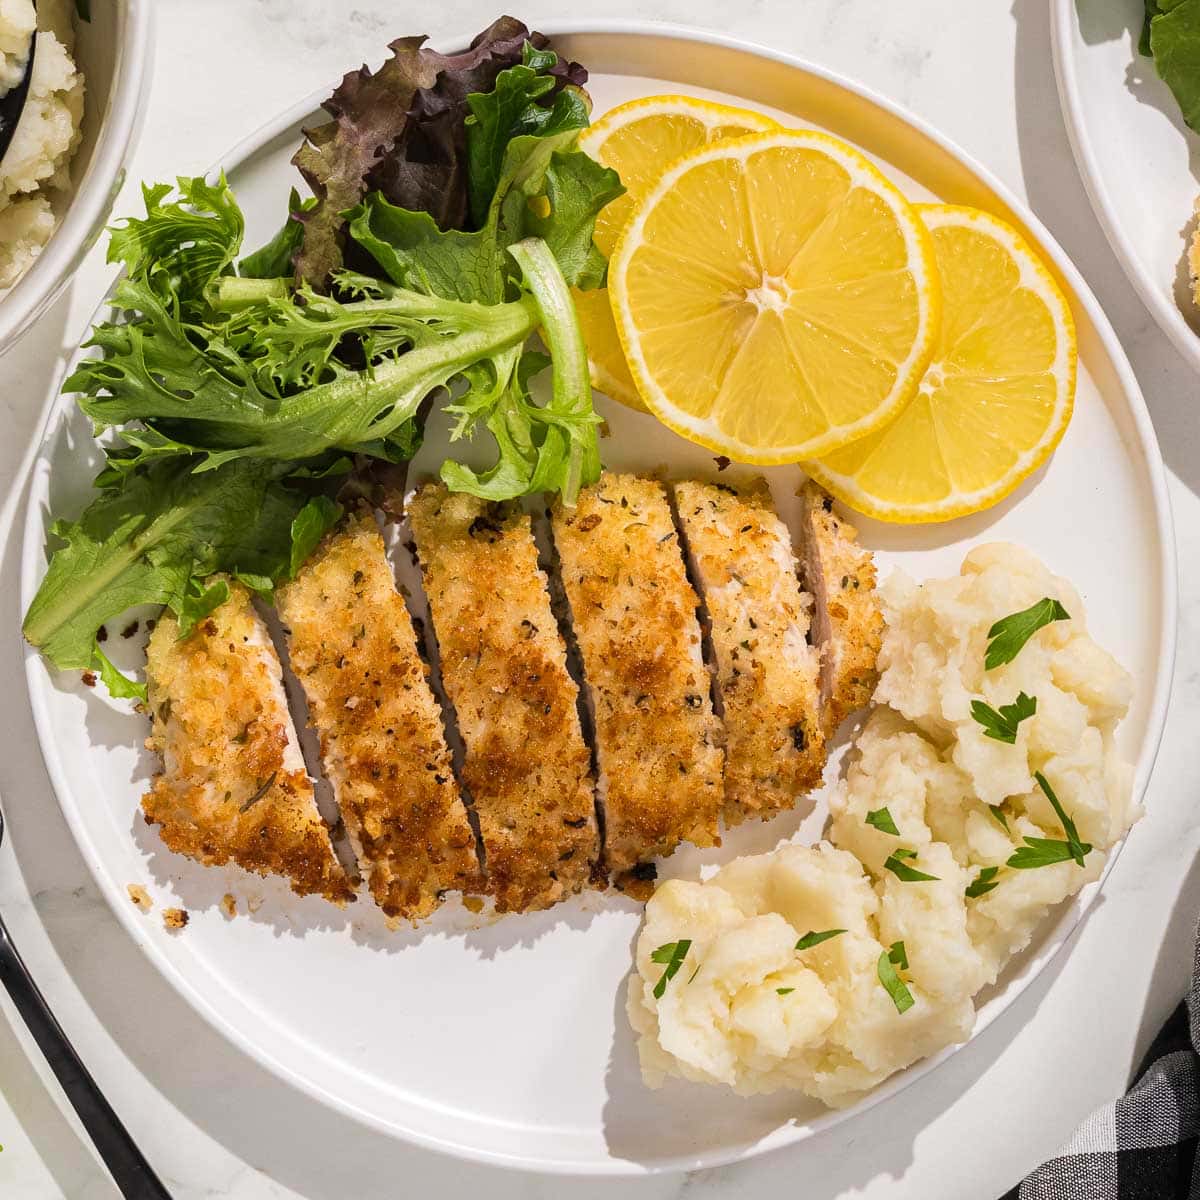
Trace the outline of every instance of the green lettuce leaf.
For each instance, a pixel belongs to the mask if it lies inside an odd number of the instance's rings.
[[[131,699],[143,701],[147,698],[146,685],[130,679],[121,672],[102,651],[97,641],[95,648],[95,665],[99,671],[101,679],[110,695],[117,699]]]
[[[279,465],[259,461],[235,462],[201,475],[181,469],[177,461],[161,459],[132,474],[123,487],[101,491],[77,521],[57,521],[52,528],[53,547],[47,573],[24,619],[23,634],[58,668],[88,669],[98,665],[96,638],[100,626],[137,605],[165,604],[182,616],[194,583],[217,573],[244,572],[277,580],[291,568],[293,523],[309,501],[303,494],[284,486]]]
[[[294,187],[289,195],[288,218],[276,234],[265,244],[256,251],[242,258],[238,263],[238,275],[243,278],[260,279],[270,279],[292,275],[294,271],[294,256],[300,245],[304,234],[304,227],[296,214],[312,211],[317,202],[314,196],[303,201]]]
[[[1158,0],[1158,10],[1149,21],[1149,42],[1157,72],[1170,89],[1179,105],[1185,122],[1192,129],[1200,131],[1200,0]]]
[[[189,636],[197,624],[203,620],[229,598],[229,586],[226,579],[220,578],[207,587],[198,580],[193,578],[176,606],[178,621],[178,634],[181,639]],[[263,577],[247,576],[260,582]]]
[[[587,127],[589,116],[588,100],[577,88],[558,89],[558,82],[551,73],[558,60],[552,51],[539,49],[526,42],[520,64],[498,74],[493,90],[467,96],[471,114],[466,120],[470,215],[477,228],[487,222],[493,202],[506,172],[511,142],[521,137],[554,138]],[[528,152],[517,148],[522,158]]]

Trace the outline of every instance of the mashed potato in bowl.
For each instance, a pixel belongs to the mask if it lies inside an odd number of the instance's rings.
[[[1114,729],[1131,702],[1132,679],[1088,634],[1082,601],[1068,584],[1019,547],[994,543],[968,554],[959,576],[916,583],[898,571],[881,589],[886,623],[873,710],[857,738],[847,775],[832,791],[826,842],[737,859],[704,882],[668,881],[650,899],[629,985],[628,1010],[646,1083],[656,1088],[669,1076],[729,1086],[743,1095],[792,1087],[832,1105],[844,1105],[914,1061],[968,1038],[974,1023],[974,998],[1028,942],[1050,909],[1100,875],[1107,853],[1135,821],[1131,771],[1114,750]],[[1057,601],[1069,616],[1038,627],[1009,661],[985,668],[994,625],[1044,600]],[[997,713],[1022,693],[1037,703],[1003,738],[989,737],[978,703]],[[685,944],[686,952],[665,984],[664,948]]]
[[[29,92],[15,135],[0,165],[0,289],[10,288],[32,264],[53,233],[70,189],[69,165],[80,140],[84,101],[84,79],[73,61],[74,31],[71,0],[39,0],[36,12],[30,0],[0,0],[0,94],[4,94],[22,78],[26,53],[36,25],[37,46]]]

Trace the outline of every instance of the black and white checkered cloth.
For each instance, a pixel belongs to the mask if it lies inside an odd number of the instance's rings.
[[[1200,1159],[1197,1154],[1200,1122],[1200,943],[1197,944],[1191,989],[1156,1037],[1125,1096],[1089,1116],[1059,1153],[1004,1196],[1001,1200],[1200,1200]]]

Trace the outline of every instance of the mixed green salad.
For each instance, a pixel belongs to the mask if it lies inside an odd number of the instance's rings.
[[[1145,15],[1139,46],[1141,53],[1153,58],[1157,72],[1170,89],[1179,105],[1186,125],[1200,132],[1200,0],[1145,0]]]
[[[56,667],[96,670],[117,697],[143,694],[106,659],[99,639],[104,623],[139,604],[163,604],[178,614],[183,634],[227,597],[229,575],[263,595],[294,574],[341,512],[348,494],[379,496],[397,483],[388,474],[415,454],[432,403],[452,414],[454,440],[486,430],[495,443],[494,462],[484,472],[447,459],[440,475],[449,488],[499,500],[537,492],[558,493],[567,504],[601,471],[586,354],[569,289],[602,286],[607,265],[591,236],[598,211],[623,191],[620,180],[575,147],[590,111],[584,68],[561,60],[545,38],[506,16],[484,31],[463,54],[442,56],[418,38],[399,39],[381,70],[350,72],[325,104],[329,122],[309,130],[294,160],[312,194],[305,200],[293,189],[283,227],[265,246],[243,255],[244,217],[224,176],[143,187],[146,213],[112,229],[108,258],[125,266],[110,318],[93,327],[88,355],[64,384],[104,438],[105,466],[95,480],[96,496],[80,518],[55,522],[49,568],[24,620],[24,634]],[[534,400],[529,381],[548,368],[554,380],[547,401]]]

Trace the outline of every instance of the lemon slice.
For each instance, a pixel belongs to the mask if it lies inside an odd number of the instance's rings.
[[[857,150],[821,132],[781,130],[718,143],[675,162],[636,207],[610,260],[608,287],[619,335],[641,397],[660,420],[683,436],[740,461],[769,464],[820,456],[884,424],[912,397],[930,357],[940,317],[940,293],[929,233],[903,195]]]
[[[635,205],[674,160],[711,143],[777,127],[774,121],[758,113],[681,95],[661,95],[637,99],[614,108],[583,132],[578,145],[593,159],[618,172],[627,192],[601,210],[596,225],[595,242],[609,256]],[[645,409],[629,371],[615,327],[606,289],[572,292],[588,349],[593,386],[613,398],[636,409]]]
[[[934,356],[917,393],[899,415],[878,431],[807,466],[811,475],[851,507],[882,520],[907,523],[940,521],[975,512],[997,503],[1046,460],[1061,439],[1072,414],[1077,368],[1076,337],[1069,305],[1044,265],[1013,228],[984,212],[966,207],[923,205],[917,209],[932,235],[944,300],[942,326]]]

